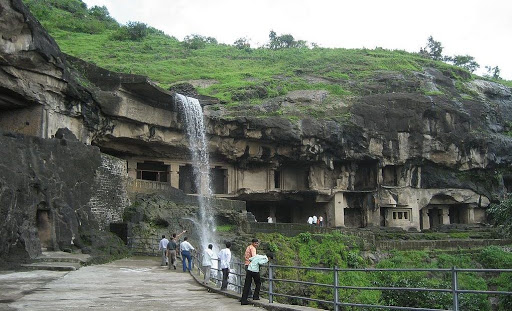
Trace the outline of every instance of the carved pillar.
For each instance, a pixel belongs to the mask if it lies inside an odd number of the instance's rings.
[[[422,230],[430,229],[430,223],[429,219],[428,210],[427,208],[423,208],[421,211],[422,219],[422,225],[421,223]]]
[[[127,171],[128,177],[132,179],[136,179],[137,177],[137,170],[136,172],[137,166],[137,161],[133,160],[127,160]]]
[[[170,166],[169,170],[170,176],[170,183],[172,187],[180,189],[179,188],[179,164],[173,163],[171,163]]]
[[[447,207],[442,207],[442,216],[440,225],[441,224],[450,224],[449,212],[449,208]]]
[[[334,202],[334,217],[333,222],[331,222],[335,227],[344,226],[344,209],[346,204],[345,203],[345,198],[343,192],[337,192],[334,196],[333,198]]]
[[[476,222],[475,221],[474,207],[471,206],[467,208],[467,222],[468,224],[472,224]]]

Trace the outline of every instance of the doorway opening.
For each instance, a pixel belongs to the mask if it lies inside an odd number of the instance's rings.
[[[36,219],[38,234],[42,249],[48,250],[52,248],[51,229],[51,219],[49,210],[37,210]]]

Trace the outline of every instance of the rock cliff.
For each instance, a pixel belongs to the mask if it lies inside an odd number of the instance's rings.
[[[313,213],[325,215],[329,226],[397,226],[405,228],[427,229],[440,223],[485,221],[485,206],[512,189],[511,159],[512,90],[498,83],[471,78],[463,71],[424,67],[421,72],[375,72],[362,82],[322,80],[351,90],[351,96],[334,97],[324,90],[296,90],[277,97],[263,99],[261,105],[250,105],[245,99],[263,96],[257,86],[239,93],[237,105],[228,107],[213,97],[199,97],[204,109],[217,194],[245,200],[256,218],[265,219],[269,214],[281,222],[301,222]],[[174,95],[177,91],[194,97],[198,93],[194,86],[186,83],[164,90],[144,76],[111,72],[62,53],[57,45],[19,0],[0,0],[0,125],[3,130],[44,138],[56,137],[58,129],[67,128],[83,143],[97,146],[100,151],[126,160],[129,178],[169,183],[176,188],[187,189],[187,167],[190,163],[189,146]],[[85,185],[94,183],[91,176],[81,176],[81,164],[99,165],[98,148],[69,153],[70,165],[46,168],[45,159],[54,157],[52,148],[62,148],[67,140],[54,140],[49,151],[33,150],[33,142],[20,147],[14,140],[29,142],[37,139],[8,134],[3,138],[10,151],[17,150],[26,156],[9,155],[3,165],[3,175],[15,177],[17,171],[23,171],[26,177],[17,188],[7,187],[8,178],[3,179],[4,215],[11,215],[16,209],[35,217],[37,204],[53,202],[65,214],[74,204],[49,198],[34,200],[37,191],[22,195],[22,201],[13,198],[24,189],[58,188],[63,197],[91,192]],[[30,222],[23,222],[21,217],[15,227],[7,226],[1,240],[13,242],[18,236],[35,234]],[[64,188],[55,183],[54,172],[73,177]],[[64,221],[73,227],[78,219]],[[71,230],[61,238],[70,241]],[[322,78],[311,76],[305,78],[315,81]],[[62,189],[76,189],[72,194]],[[9,171],[17,163],[20,168]],[[201,88],[201,80],[194,83]]]

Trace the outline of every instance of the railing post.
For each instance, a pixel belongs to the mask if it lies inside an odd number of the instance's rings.
[[[452,285],[453,305],[453,311],[459,311],[458,291],[458,286],[457,271],[456,267],[452,267]]]
[[[271,264],[270,263],[268,267],[269,281],[269,303],[273,303],[273,269]]]
[[[333,296],[334,302],[334,311],[338,311],[339,309],[338,302],[339,304],[338,286],[338,271],[337,266],[334,266],[333,270],[334,274],[334,286],[333,290],[334,290]]]
[[[242,266],[241,262],[239,262],[237,263],[238,267],[238,274],[239,274],[237,278],[237,290],[239,294],[242,294],[242,287],[241,283],[242,275]]]

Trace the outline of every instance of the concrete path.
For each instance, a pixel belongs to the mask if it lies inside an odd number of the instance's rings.
[[[217,293],[210,292],[208,288],[199,285],[190,274],[159,266],[159,258],[135,257],[103,265],[88,266],[75,271],[68,272],[39,270],[24,272],[8,272],[0,273],[0,310],[146,310],[169,310],[184,309],[197,311],[202,310],[214,311],[219,310],[260,310],[264,309],[252,305],[241,306],[237,299],[227,297]]]

